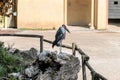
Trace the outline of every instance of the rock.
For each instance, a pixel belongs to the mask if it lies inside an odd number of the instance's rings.
[[[50,62],[53,60],[54,61],[58,60],[57,59],[57,54],[53,52],[48,51],[44,51],[38,55],[38,60],[40,61],[44,61],[45,63]]]
[[[34,80],[77,80],[77,73],[79,72],[80,68],[80,62],[78,58],[72,55],[66,54],[68,53],[62,53],[58,54],[55,52],[45,51],[39,54],[38,55],[36,61],[34,62],[33,63],[31,66],[25,69],[25,74],[27,78],[30,78]]]
[[[25,80],[25,78],[23,77],[23,75],[21,75],[21,73],[19,72],[18,73],[10,73],[10,74],[8,74],[8,76],[10,79],[11,77],[14,78],[14,80]],[[9,80],[9,79],[3,79],[3,80]],[[0,79],[1,80],[1,79]],[[11,80],[11,79],[10,80]],[[13,79],[12,79],[13,80]]]
[[[8,74],[8,77],[14,77],[16,79],[20,77],[20,73],[19,72],[17,73],[12,73]]]
[[[31,59],[34,60],[32,59],[36,60],[38,51],[34,48],[29,49],[31,50],[26,50],[22,51],[18,49],[14,48],[11,48],[7,51],[11,54],[12,54],[16,55],[21,56],[26,59]]]
[[[65,53],[63,53],[57,54],[57,52],[43,51],[42,53],[38,53],[38,51],[36,49],[32,48],[28,51],[19,51],[21,50],[17,51],[20,52],[15,54],[19,54],[19,55],[24,57],[26,60],[25,59],[24,64],[28,59],[32,61],[32,62],[29,63],[29,67],[28,65],[21,73],[13,73],[9,74],[9,76],[13,76],[19,80],[77,80],[77,73],[79,72],[80,68],[80,62],[78,58],[72,55]],[[16,52],[15,50],[11,50],[11,52]]]
[[[34,61],[37,57],[37,53],[38,51],[34,48],[29,49],[31,50],[21,51],[20,54],[21,55],[25,58],[28,59],[34,59]]]
[[[16,54],[20,52],[21,51],[15,48],[11,48],[7,51],[12,54]]]
[[[27,75],[27,77],[31,78],[32,77],[38,73],[39,73],[39,70],[37,66],[30,66],[29,68],[25,69],[25,75]]]

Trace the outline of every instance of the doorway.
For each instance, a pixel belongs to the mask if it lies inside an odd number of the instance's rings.
[[[91,0],[67,0],[67,25],[72,26],[88,26],[91,20]]]

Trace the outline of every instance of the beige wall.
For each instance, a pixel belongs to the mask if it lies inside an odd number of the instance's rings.
[[[88,25],[90,23],[91,11],[91,0],[66,0],[68,1],[67,4],[67,24],[70,25]]]
[[[95,1],[94,8],[95,9],[91,9],[91,5],[91,0],[18,0],[18,19],[17,17],[18,28],[49,28],[58,27],[62,24],[64,23],[68,25],[78,25],[87,26],[93,22],[92,25],[95,26],[96,29],[106,29],[107,27],[107,20],[108,22],[107,13],[108,15],[107,4],[108,0],[92,0]],[[95,13],[93,15],[91,18],[91,10]]]
[[[63,1],[65,0],[18,0],[18,28],[46,28],[59,27],[59,25],[63,24]]]

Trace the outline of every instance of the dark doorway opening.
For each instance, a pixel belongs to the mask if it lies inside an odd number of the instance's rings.
[[[108,19],[108,24],[111,25],[115,25],[116,27],[120,27],[120,19]]]
[[[108,19],[108,23],[120,23],[120,19]]]

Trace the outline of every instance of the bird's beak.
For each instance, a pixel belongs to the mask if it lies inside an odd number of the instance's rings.
[[[67,27],[65,27],[66,31],[70,33],[70,32]]]

